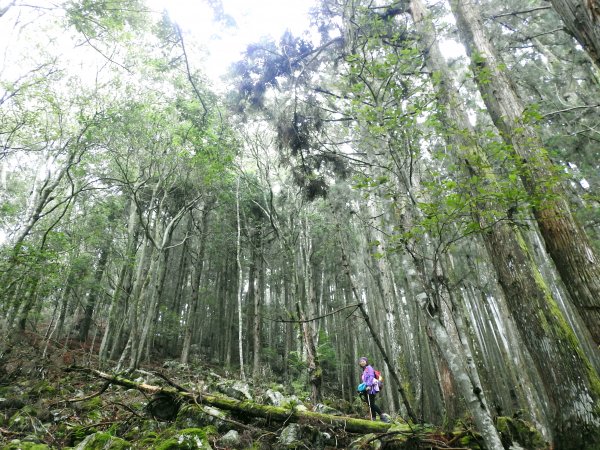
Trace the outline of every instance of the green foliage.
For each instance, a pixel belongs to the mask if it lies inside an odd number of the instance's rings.
[[[328,333],[324,329],[319,329],[319,334],[317,352],[317,357],[322,368],[327,374],[327,378],[333,378],[338,364],[338,358]]]
[[[84,34],[89,38],[102,38],[106,39],[107,35],[116,32],[124,32],[129,27],[135,27],[143,23],[144,12],[146,8],[145,4],[139,0],[131,0],[121,1],[117,3],[109,0],[70,0],[66,6],[69,23],[74,26],[77,31]]]

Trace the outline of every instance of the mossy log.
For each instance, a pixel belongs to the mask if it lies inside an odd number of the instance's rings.
[[[117,375],[112,375],[92,368],[71,367],[65,370],[88,373],[111,383],[155,395],[171,395],[184,401],[209,405],[220,409],[235,412],[239,417],[260,418],[276,423],[303,422],[317,427],[336,428],[352,433],[387,433],[393,425],[395,432],[411,434],[411,428],[407,425],[392,424],[380,422],[299,410],[294,408],[286,408],[260,404],[250,401],[241,401],[227,397],[209,394],[198,394],[172,387],[163,387],[136,382]]]

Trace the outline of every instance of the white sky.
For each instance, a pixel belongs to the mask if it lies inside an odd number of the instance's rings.
[[[310,20],[308,15],[309,9],[315,5],[316,0],[222,0],[225,13],[234,19],[236,26],[229,29],[214,23],[212,11],[205,0],[147,0],[150,7],[159,10],[166,9],[171,19],[178,23],[184,32],[205,45],[206,49],[209,53],[206,60],[202,64],[203,71],[214,81],[224,74],[230,64],[240,59],[240,55],[250,43],[257,42],[262,36],[271,36],[277,39],[288,29],[296,36],[309,29]]]

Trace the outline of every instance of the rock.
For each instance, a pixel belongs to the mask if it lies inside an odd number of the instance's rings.
[[[165,360],[163,363],[163,368],[177,370],[185,370],[189,368],[189,366],[180,362],[176,360]]]
[[[34,432],[36,433],[44,431],[44,428],[40,420],[36,416],[36,412],[33,408],[29,406],[25,406],[20,410],[15,413],[9,420],[8,424],[10,429],[15,431],[24,432]]]
[[[304,404],[300,403],[301,404],[296,404],[294,407],[295,410],[300,412],[304,412],[308,411],[308,409]]]
[[[301,425],[293,423],[284,428],[281,433],[278,439],[279,444],[286,447],[290,447],[297,444],[301,444]]]
[[[308,448],[316,450],[324,448],[326,439],[324,434],[317,429],[309,426],[293,423],[283,429],[278,439],[278,449],[301,449]]]
[[[377,439],[375,434],[367,434],[355,440],[349,445],[348,450],[363,450],[367,449],[372,450],[376,450],[381,449],[382,445],[381,441]]]
[[[295,409],[297,411],[304,412],[308,411],[308,409],[297,396],[293,395],[292,396],[286,397],[285,397],[283,402],[281,406],[287,408],[291,409]]]
[[[218,441],[220,445],[229,448],[235,448],[241,446],[241,439],[239,433],[235,430],[230,430],[223,436]]]
[[[204,427],[210,425],[214,426],[218,431],[224,431],[229,429],[229,424],[225,419],[227,418],[227,414],[220,410],[210,406],[204,405],[198,405],[190,404],[182,407],[177,416],[176,423],[177,426],[183,428],[195,428]]]
[[[11,441],[8,445],[2,447],[2,450],[50,450],[50,447],[45,444],[42,444],[30,442],[24,442],[20,440],[16,439]]]
[[[268,389],[265,394],[265,403],[268,404],[275,406],[282,406],[285,401],[285,399],[284,395],[280,392],[274,390]]]
[[[320,403],[315,406],[314,411],[320,413],[339,416],[340,416],[344,415],[339,411],[333,408],[323,404]]]
[[[97,432],[87,436],[81,443],[79,443],[75,448],[75,450],[126,450],[134,448],[130,443],[120,438],[112,436],[110,434],[103,432]]]
[[[198,428],[190,428],[178,431],[173,437],[165,441],[158,443],[155,448],[162,450],[189,450],[194,449],[213,450],[209,442],[205,430]]]
[[[228,382],[219,383],[216,388],[222,393],[228,396],[241,401],[246,400],[252,400],[252,397],[250,393],[250,389],[248,384],[240,381],[236,381],[232,382],[226,381]]]

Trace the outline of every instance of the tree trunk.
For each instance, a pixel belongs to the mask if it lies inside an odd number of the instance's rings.
[[[109,252],[110,240],[106,239],[105,245],[100,249],[100,255],[94,275],[93,285],[90,291],[84,310],[84,316],[80,326],[79,340],[82,342],[86,341],[92,321],[93,314],[95,309],[98,295],[101,288],[101,283],[108,260]]]
[[[356,302],[360,305],[359,308],[366,325],[372,337],[375,344],[380,352],[389,371],[390,375],[394,381],[401,396],[408,415],[413,422],[417,423],[418,420],[410,403],[401,381],[394,365],[388,356],[386,351],[382,344],[380,339],[374,328],[366,311],[351,276],[350,267],[343,244],[339,223],[336,224],[338,240],[338,245],[340,249],[342,258],[342,267],[347,278],[353,295]]]
[[[292,266],[294,279],[293,286],[296,300],[295,305],[298,318],[300,322],[301,341],[303,345],[303,355],[305,358],[308,379],[311,389],[311,399],[314,404],[321,402],[322,392],[322,371],[315,341],[315,334],[311,322],[306,320],[307,317],[306,312],[308,309],[308,315],[312,317],[314,298],[314,292],[311,262],[312,245],[307,222],[304,218],[302,221],[303,225],[301,233],[300,246],[300,250],[299,254],[294,254],[293,250],[288,247],[288,251],[291,255],[290,260],[295,262]],[[299,274],[300,270],[299,266],[302,266],[302,281]],[[299,290],[302,284],[303,290]]]
[[[476,5],[471,1],[451,0],[451,4],[462,40],[471,59],[471,67],[485,103],[496,126],[504,139],[514,150],[522,163],[522,181],[529,195],[533,197],[534,213],[548,251],[570,294],[571,298],[592,335],[596,345],[600,345],[600,258],[596,254],[585,232],[575,220],[572,213],[563,188],[555,179],[557,174],[538,135],[527,121],[525,107],[514,88],[486,33]],[[600,39],[600,22],[595,27]],[[585,9],[582,3],[579,9]]]
[[[556,302],[540,274],[517,227],[511,227],[501,222],[491,223],[482,219],[481,212],[497,211],[496,205],[480,202],[477,209],[472,212],[484,231],[482,236],[507,300],[510,311],[517,324],[522,340],[529,350],[547,391],[555,413],[553,424],[554,437],[563,449],[573,449],[594,448],[600,441],[600,430],[597,425],[600,421],[600,379],[582,350],[581,346],[559,310]],[[485,156],[476,147],[470,123],[458,97],[446,63],[435,40],[433,24],[427,16],[425,7],[420,0],[410,0],[410,10],[421,37],[419,44],[435,83],[441,107],[440,117],[448,133],[446,138],[456,152],[455,156],[468,177],[476,176],[483,183],[496,184],[494,175],[489,171]]]
[[[262,315],[262,306],[265,286],[264,279],[263,250],[262,235],[262,230],[260,227],[257,232],[258,240],[258,248],[253,256],[253,263],[255,270],[255,275],[258,274],[258,286],[253,281],[251,285],[254,287],[253,316],[253,379],[259,379],[261,366],[260,355],[261,351]]]
[[[243,334],[242,296],[243,288],[243,272],[241,260],[241,231],[240,208],[240,193],[239,189],[240,179],[238,176],[236,188],[236,202],[237,224],[237,236],[236,255],[238,271],[237,288],[238,327],[238,347],[240,370],[240,377],[243,382],[245,379],[244,361]]]
[[[599,69],[600,69],[600,1],[596,0],[550,0],[554,8],[561,18],[570,34],[575,37]]]
[[[127,240],[124,258],[117,280],[109,309],[107,322],[103,337],[100,345],[99,354],[100,361],[105,361],[109,355],[109,349],[112,343],[119,340],[121,325],[123,322],[126,311],[125,305],[131,292],[131,284],[134,271],[134,266],[136,250],[136,245],[138,238],[138,232],[139,218],[133,201],[129,201],[129,213],[127,233]]]
[[[192,342],[194,327],[196,322],[199,303],[201,302],[200,295],[200,290],[203,272],[206,244],[207,228],[210,210],[205,208],[202,212],[200,239],[197,257],[192,263],[191,298],[189,299],[188,312],[185,323],[183,344],[180,358],[180,362],[184,364],[188,363],[190,349]]]
[[[143,289],[143,295],[140,301],[144,312],[142,325],[137,343],[132,352],[129,368],[132,369],[138,367],[144,353],[144,347],[147,341],[150,330],[155,319],[157,309],[161,300],[161,294],[167,270],[167,265],[169,253],[168,249],[162,249],[155,252],[149,273],[150,278],[147,289]]]

